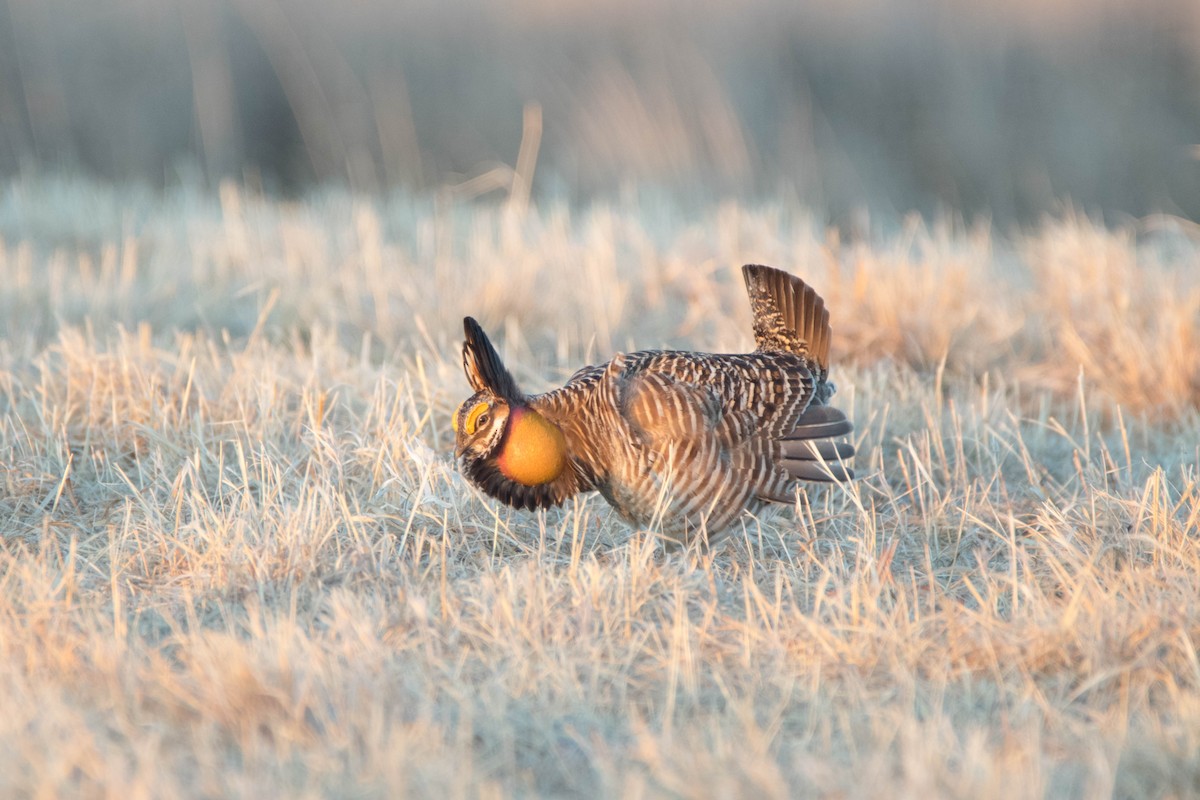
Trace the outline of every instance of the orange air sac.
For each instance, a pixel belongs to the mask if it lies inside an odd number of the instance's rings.
[[[535,486],[551,482],[561,475],[567,464],[565,439],[560,429],[540,414],[531,409],[518,407],[511,410],[507,425],[507,431],[497,462],[499,469],[507,478],[527,486]]]

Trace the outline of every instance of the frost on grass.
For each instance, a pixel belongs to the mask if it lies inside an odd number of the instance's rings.
[[[192,796],[534,794],[731,796],[850,795],[1012,796],[1187,795],[1200,790],[1200,486],[1197,481],[1200,248],[1184,227],[1110,230],[1073,216],[1014,237],[914,223],[874,242],[845,242],[791,210],[720,208],[688,227],[648,229],[637,209],[551,210],[526,215],[397,199],[373,204],[333,195],[299,204],[270,203],[227,188],[216,198],[184,193],[154,202],[112,193],[107,203],[128,205],[107,230],[55,217],[49,202],[73,188],[26,182],[5,189],[0,243],[0,445],[4,483],[0,513],[0,794]],[[752,519],[716,550],[664,551],[651,536],[629,532],[595,497],[540,516],[501,509],[469,488],[450,461],[449,413],[468,392],[456,349],[465,312],[482,317],[529,388],[546,388],[581,364],[633,346],[746,347],[750,342],[739,264],[768,260],[803,275],[829,298],[836,332],[835,378],[857,423],[859,481],[845,489],[814,489],[793,509]]]

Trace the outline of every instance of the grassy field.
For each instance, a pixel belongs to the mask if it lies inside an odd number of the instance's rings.
[[[1200,233],[1190,224],[1159,218],[1109,230],[1070,212],[1023,232],[917,222],[859,239],[838,236],[795,208],[716,206],[696,217],[649,198],[614,207],[517,211],[398,196],[373,202],[328,192],[293,204],[268,201],[227,186],[216,196],[182,188],[162,196],[42,179],[0,189],[0,385],[0,795],[159,797],[625,796],[1184,797],[1200,793]],[[839,400],[857,422],[859,482],[808,493],[796,509],[752,520],[715,550],[665,551],[651,533],[630,531],[594,496],[542,516],[499,508],[467,485],[450,459],[449,414],[469,390],[458,365],[462,315],[479,316],[529,389],[551,387],[582,363],[633,347],[749,348],[749,314],[737,268],[748,260],[789,268],[822,291],[832,308]]]

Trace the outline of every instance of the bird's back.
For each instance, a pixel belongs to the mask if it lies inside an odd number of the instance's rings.
[[[802,356],[790,353],[717,354],[652,350],[619,355],[607,364],[580,370],[565,387],[534,399],[535,405],[563,428],[571,453],[591,482],[621,513],[639,525],[657,524],[666,534],[682,534],[702,525],[711,530],[724,528],[748,507],[754,508],[763,500],[791,500],[794,478],[779,466],[783,438],[792,431],[813,396],[815,374]]]

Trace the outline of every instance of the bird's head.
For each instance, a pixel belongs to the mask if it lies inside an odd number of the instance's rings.
[[[477,393],[462,404],[452,420],[456,435],[456,455],[468,462],[485,461],[506,478],[524,486],[537,486],[552,482],[561,475],[567,464],[565,439],[559,427],[528,406],[511,406],[504,400],[485,391]]]
[[[475,393],[460,405],[452,420],[456,441],[455,451],[469,480],[488,494],[514,507],[535,508],[557,504],[574,491],[565,438],[559,426],[530,406],[482,330],[472,318],[465,319],[466,339],[463,350],[464,369]]]
[[[452,426],[456,434],[455,457],[485,458],[496,454],[503,439],[510,411],[508,401],[494,395],[488,388],[475,393],[460,405],[452,420]]]

